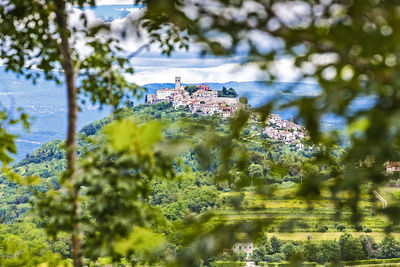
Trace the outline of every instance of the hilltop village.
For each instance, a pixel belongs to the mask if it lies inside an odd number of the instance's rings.
[[[181,77],[175,77],[175,88],[171,89],[167,88],[161,89],[156,91],[156,94],[149,94],[146,99],[146,103],[150,104],[164,102],[171,102],[174,108],[183,107],[188,107],[193,114],[196,113],[199,115],[209,115],[218,114],[224,118],[230,117],[239,109],[241,105],[238,98],[226,97],[219,97],[217,90],[212,90],[205,84],[201,84],[198,90],[190,94],[181,84]]]
[[[293,117],[290,121],[284,120],[277,114],[271,114],[268,119],[267,124],[268,126],[264,129],[264,133],[271,139],[278,141],[282,141],[288,144],[296,142],[300,142],[300,140],[308,136],[305,128],[304,127],[293,122]]]
[[[229,118],[243,106],[239,101],[239,99],[234,97],[219,97],[217,90],[212,90],[205,84],[201,84],[196,91],[191,93],[184,88],[181,84],[181,77],[175,77],[175,88],[165,88],[157,90],[155,94],[148,94],[146,97],[146,103],[153,104],[163,102],[171,102],[174,108],[183,107],[188,107],[192,114],[205,115],[210,115],[217,114],[224,118]],[[295,143],[302,148],[301,139],[307,137],[307,133],[304,127],[293,122],[293,117],[290,121],[284,120],[277,114],[271,114],[266,122],[267,127],[263,128],[263,133],[267,135],[270,139],[277,141],[281,141],[287,144]],[[256,122],[258,119],[253,118],[251,122]]]

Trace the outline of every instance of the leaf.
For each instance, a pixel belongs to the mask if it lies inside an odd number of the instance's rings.
[[[365,117],[362,117],[353,122],[348,125],[346,130],[349,136],[350,136],[358,132],[363,132],[369,128],[370,126],[370,122],[369,118]]]
[[[127,238],[117,240],[114,244],[114,248],[117,253],[121,255],[129,255],[129,253],[133,251],[138,256],[142,258],[157,254],[161,252],[166,246],[166,241],[163,235],[152,232],[150,229],[139,227],[134,227],[132,231]]]
[[[120,151],[128,150],[134,153],[143,154],[150,153],[153,145],[162,140],[162,135],[161,133],[162,125],[161,123],[157,121],[152,121],[148,123],[140,125],[136,123],[130,119],[124,119],[124,120],[115,122],[106,127],[105,127],[104,131],[106,134],[111,145],[115,150]]]

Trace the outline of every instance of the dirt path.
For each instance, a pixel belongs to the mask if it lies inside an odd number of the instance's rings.
[[[386,208],[387,206],[387,202],[376,190],[372,190],[372,191],[377,198],[382,202],[382,208]]]

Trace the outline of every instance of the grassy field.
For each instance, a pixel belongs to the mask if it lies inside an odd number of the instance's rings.
[[[295,196],[296,188],[291,188],[287,189],[276,189],[273,194],[269,196],[258,195],[253,192],[245,192],[245,197],[243,203],[244,210],[239,211],[232,209],[225,209],[219,210],[220,215],[219,220],[232,221],[246,221],[264,218],[272,218],[273,224],[269,226],[269,236],[274,235],[281,239],[292,240],[306,240],[309,235],[313,240],[330,239],[338,239],[345,232],[349,232],[356,236],[367,234],[373,236],[376,241],[380,241],[384,236],[384,230],[387,223],[386,218],[376,212],[376,209],[381,207],[381,203],[372,195],[364,194],[359,204],[363,217],[361,223],[357,226],[351,223],[350,218],[352,214],[349,209],[343,209],[339,212],[331,198],[329,191],[323,191],[320,198],[307,201]],[[398,202],[397,196],[400,196],[400,188],[392,187],[384,187],[378,191],[388,202],[389,205]],[[347,202],[347,196],[341,195],[341,203]],[[229,196],[236,193],[224,193],[223,196]],[[400,237],[400,233],[395,233],[395,237]],[[356,229],[360,227],[363,229]]]
[[[344,232],[328,232],[324,233],[312,232],[307,233],[303,232],[298,232],[294,233],[268,233],[267,236],[269,238],[273,236],[275,236],[280,239],[283,240],[287,240],[304,241],[308,240],[308,237],[311,237],[310,241],[311,240],[317,241],[322,240],[331,240],[335,239],[338,240],[343,233]],[[384,238],[385,234],[382,232],[373,232],[369,233],[359,232],[347,232],[354,236],[367,235],[371,236],[373,237],[375,241],[379,242]],[[392,234],[396,239],[400,238],[400,233],[394,233]]]

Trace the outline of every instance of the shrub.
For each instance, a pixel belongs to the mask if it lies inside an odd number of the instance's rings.
[[[338,243],[334,240],[324,240],[319,244],[318,249],[316,261],[317,262],[321,264],[324,264],[328,262],[332,262],[336,263],[340,261],[340,247]]]
[[[394,263],[398,263],[400,262],[400,258],[394,258],[390,259],[380,259],[366,260],[348,261],[344,262],[346,266],[363,265],[381,264]]]
[[[364,228],[360,225],[356,225],[358,226],[355,226],[355,230],[358,232],[362,231],[363,229]]]
[[[337,225],[336,228],[337,230],[342,232],[343,231],[346,229],[346,226],[341,224],[339,225]]]
[[[281,248],[282,253],[285,255],[285,259],[288,259],[296,254],[296,248],[292,243],[288,242],[284,244]]]
[[[388,259],[389,258],[396,258],[400,257],[400,244],[398,241],[397,242],[393,236],[385,236],[385,237],[380,244],[381,251],[380,252],[379,257]]]
[[[237,261],[240,261],[241,262],[246,260],[246,253],[244,252],[239,252],[234,255],[235,257],[233,258]]]
[[[344,234],[340,237],[339,242],[342,260],[348,261],[355,260],[360,260],[364,258],[364,253],[362,245],[359,239],[355,238],[351,235],[347,233],[345,234]]]
[[[361,235],[359,238],[360,241],[363,247],[365,258],[369,259],[376,254],[377,246],[377,245],[372,237],[367,235]]]
[[[328,228],[326,225],[322,225],[317,228],[317,232],[323,232],[321,233],[326,232],[327,232]]]
[[[275,236],[272,236],[270,240],[272,251],[275,254],[279,252],[280,252],[281,246],[282,246],[282,242]]]
[[[315,261],[316,261],[317,258],[318,248],[317,244],[309,241],[304,243],[302,249],[302,253],[305,259],[310,262]]]
[[[210,263],[210,266],[213,267],[240,267],[245,265],[247,263],[243,262],[239,262],[225,261],[218,261]]]
[[[279,262],[285,259],[285,254],[281,253],[277,253],[272,255],[274,260],[274,262]]]
[[[310,227],[308,223],[303,221],[297,221],[296,226],[300,228],[301,229],[309,229]]]
[[[293,228],[294,228],[296,221],[295,219],[290,219],[284,222],[279,226],[279,230],[277,231],[282,232],[293,232]]]

